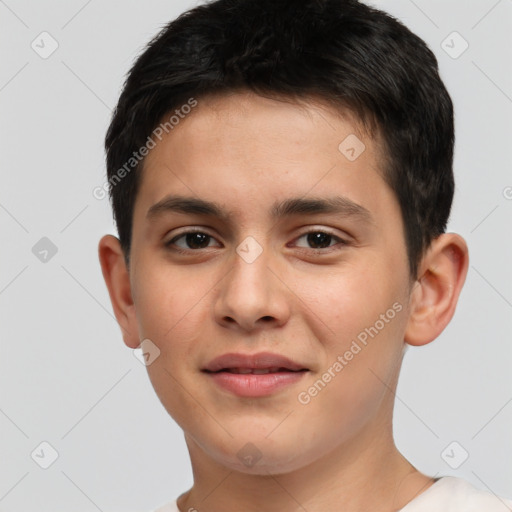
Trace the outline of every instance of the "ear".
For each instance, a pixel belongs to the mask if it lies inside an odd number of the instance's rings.
[[[436,339],[452,319],[460,293],[466,278],[469,262],[468,249],[466,243],[462,237],[453,233],[446,233],[441,235],[434,240],[423,258],[419,268],[418,276],[420,276],[412,288],[409,307],[410,311],[408,322],[404,337],[405,342],[411,345],[418,346],[425,345]]]
[[[133,349],[138,348],[140,344],[138,335],[137,322],[135,312],[135,308],[132,297],[129,272],[126,265],[119,239],[111,235],[104,235],[99,242],[98,250],[99,258],[103,276],[107,286],[114,313],[122,332],[124,343],[129,347]]]

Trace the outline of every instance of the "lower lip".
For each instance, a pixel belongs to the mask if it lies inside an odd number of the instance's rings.
[[[298,382],[303,378],[307,371],[291,372],[280,372],[264,374],[238,374],[222,371],[224,372],[206,373],[219,386],[239,396],[248,397],[260,397],[269,395],[278,391],[288,386]]]

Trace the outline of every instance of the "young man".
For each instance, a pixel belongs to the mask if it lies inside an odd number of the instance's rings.
[[[391,433],[394,396],[405,345],[424,345],[434,340],[452,319],[468,268],[468,247],[459,235],[445,232],[454,190],[452,167],[454,134],[452,102],[438,74],[437,61],[424,42],[391,16],[353,0],[218,0],[185,13],[165,28],[150,44],[130,72],[106,138],[108,178],[119,238],[108,235],[100,239],[99,254],[103,273],[126,346],[134,349],[142,345],[151,382],[164,407],[183,429],[194,473],[194,486],[159,512],[304,511],[506,512],[512,503],[477,489],[457,477],[433,478],[420,472],[398,452]]]

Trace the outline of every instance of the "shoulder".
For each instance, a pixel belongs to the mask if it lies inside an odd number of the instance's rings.
[[[465,480],[455,477],[443,477],[398,512],[432,512],[433,509],[437,512],[512,512],[512,499],[509,499],[497,496],[491,492],[480,490]],[[153,512],[180,512],[177,506],[176,500],[156,508]]]
[[[159,507],[152,512],[180,512],[177,506],[177,501],[175,500]]]
[[[431,512],[433,506],[437,512],[508,512],[512,511],[512,500],[502,497],[496,495],[491,492],[482,490],[475,487],[464,479],[453,477],[443,477],[403,508],[401,512]]]

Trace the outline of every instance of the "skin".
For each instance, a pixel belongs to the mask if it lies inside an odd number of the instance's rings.
[[[468,269],[468,250],[463,238],[450,232],[437,238],[423,256],[417,280],[410,277],[400,209],[396,197],[381,177],[382,148],[378,136],[372,140],[351,116],[337,113],[317,99],[300,104],[239,92],[230,95],[202,98],[197,107],[152,149],[146,160],[134,211],[130,269],[126,268],[118,238],[106,234],[99,243],[99,260],[126,346],[137,349],[142,339],[150,339],[161,353],[146,369],[160,401],[184,431],[194,474],[194,486],[177,500],[180,511],[269,511],[350,512],[398,510],[434,482],[415,469],[398,451],[391,436],[394,395],[405,345],[424,345],[437,338],[451,319]],[[309,369],[300,382],[263,398],[242,398],[219,388],[201,370],[213,357],[229,352],[255,353],[262,351],[276,352],[297,361]],[[323,198],[342,195],[370,211],[371,222],[340,214],[304,214],[273,220],[268,215],[274,202],[294,197]],[[403,307],[308,404],[299,403],[298,394],[312,386],[367,327],[371,326],[397,302]],[[167,212],[150,220],[146,217],[150,207],[171,193],[217,202],[232,215],[232,224],[202,215]],[[349,134],[356,134],[367,148],[352,162],[337,147]],[[249,264],[235,250],[249,235],[258,242],[263,252]],[[191,247],[182,236],[172,247],[164,245],[193,227],[212,236]],[[261,457],[253,466],[245,466],[236,453],[249,442],[256,447]],[[304,234],[321,231],[334,235],[316,247]],[[184,248],[187,254],[179,254],[170,247]]]

